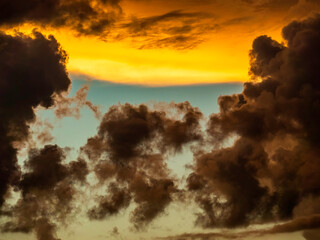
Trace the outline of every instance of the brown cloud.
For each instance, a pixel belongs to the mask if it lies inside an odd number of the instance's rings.
[[[14,146],[15,142],[26,140],[29,133],[29,124],[35,121],[34,109],[38,106],[42,106],[47,108],[53,105],[53,96],[67,90],[70,84],[70,80],[66,72],[65,65],[67,59],[67,55],[61,48],[59,44],[53,36],[45,37],[40,32],[34,32],[32,37],[19,34],[12,36],[0,33],[0,111],[1,118],[0,123],[0,183],[0,207],[4,202],[4,197],[10,185],[17,185],[20,173],[17,163],[16,153],[17,151]]]
[[[55,236],[55,225],[51,224],[46,218],[42,218],[38,220],[36,226],[36,235],[38,240],[61,240],[57,238]]]
[[[87,145],[82,148],[82,150],[94,164],[95,173],[101,184],[107,181],[111,181],[107,195],[100,198],[98,207],[93,208],[89,213],[90,218],[95,219],[102,219],[119,212],[122,209],[127,207],[132,199],[137,205],[132,214],[131,220],[137,228],[143,227],[163,212],[166,207],[173,199],[173,194],[178,191],[174,178],[171,176],[166,164],[164,153],[174,153],[182,150],[182,146],[202,139],[199,120],[203,117],[197,108],[193,108],[188,102],[170,105],[178,117],[171,117],[164,111],[149,110],[146,105],[133,106],[129,104],[111,107],[104,116],[100,125],[97,136],[89,139]],[[111,180],[116,179],[116,183]]]
[[[129,194],[128,189],[124,188],[119,188],[115,182],[109,184],[108,189],[108,195],[106,196],[102,196],[99,198],[99,202],[98,207],[96,207],[92,209],[88,212],[88,215],[90,219],[101,220],[105,218],[107,216],[115,215],[119,213],[121,209],[128,207],[130,203],[131,199],[130,192]]]
[[[175,104],[174,108],[178,113],[183,115],[181,120],[167,117],[165,111],[150,111],[144,104],[137,107],[127,104],[119,106],[112,106],[103,118],[99,128],[98,135],[94,138],[89,139],[87,147],[84,150],[89,154],[99,155],[97,150],[104,151],[108,151],[111,161],[117,164],[126,162],[144,154],[153,146],[162,151],[166,151],[171,150],[176,151],[180,151],[183,144],[190,143],[201,139],[199,120],[202,118],[202,114],[197,108],[193,108],[188,102]],[[155,146],[153,140],[156,141],[159,136],[160,140]]]
[[[75,196],[78,191],[75,186],[76,182],[85,183],[88,172],[87,163],[80,159],[64,164],[65,156],[64,150],[55,145],[48,145],[41,149],[32,149],[29,154],[29,157],[25,164],[25,173],[22,174],[19,188],[22,193],[22,197],[18,200],[17,204],[11,207],[5,207],[12,217],[0,228],[4,232],[27,232],[35,231],[38,240],[49,239],[56,240],[55,236],[56,222],[64,222],[68,216],[72,214],[76,209],[73,203]]]
[[[317,57],[320,52],[319,44],[320,36],[319,28],[320,16],[316,16],[301,22],[293,22],[283,29],[283,35],[288,46],[280,44],[266,36],[258,37],[253,43],[253,48],[250,53],[251,59],[251,77],[261,81],[245,83],[243,93],[231,96],[223,96],[219,98],[220,113],[211,115],[208,127],[208,132],[211,136],[213,143],[219,143],[233,136],[237,136],[237,140],[231,147],[214,150],[208,153],[200,153],[196,155],[194,171],[187,180],[190,191],[194,192],[196,201],[204,212],[199,214],[197,223],[205,227],[232,227],[257,223],[269,222],[278,219],[291,219],[295,210],[304,198],[311,196],[319,196],[319,181],[318,177],[320,172],[319,155],[320,134],[318,124],[320,117],[320,100],[318,79],[320,66]]]

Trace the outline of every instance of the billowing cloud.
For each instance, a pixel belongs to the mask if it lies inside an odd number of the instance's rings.
[[[29,132],[29,124],[36,120],[34,110],[38,106],[42,106],[47,108],[53,105],[53,96],[67,90],[70,84],[70,80],[67,74],[65,67],[67,56],[53,36],[47,38],[38,32],[34,32],[32,37],[19,34],[13,37],[0,32],[0,113],[1,117],[0,122],[0,183],[0,207],[4,202],[4,197],[10,186],[17,186],[19,181],[20,171],[17,161],[15,143],[22,141],[27,139]]]
[[[77,182],[82,183],[86,181],[86,177],[88,170],[86,162],[81,159],[67,163],[65,161],[65,151],[56,145],[47,145],[42,149],[31,149],[28,159],[25,163],[25,170],[21,177],[21,180],[18,186],[21,191],[22,196],[15,205],[7,209],[12,218],[4,224],[1,230],[4,232],[27,232],[35,231],[38,240],[49,239],[55,239],[56,222],[64,222],[69,215],[76,209],[73,203],[74,197],[78,191],[75,186]]]
[[[320,119],[319,71],[320,67],[318,62],[320,34],[319,30],[320,16],[317,15],[302,22],[293,22],[283,29],[283,36],[287,45],[280,44],[266,36],[258,37],[253,43],[253,48],[250,53],[251,59],[251,75],[254,81],[245,83],[243,93],[231,96],[223,96],[219,98],[220,113],[211,115],[208,127],[208,133],[211,137],[211,141],[217,145],[231,137],[236,135],[236,141],[231,147],[216,149],[208,153],[200,153],[195,156],[194,172],[188,178],[189,189],[196,195],[195,200],[204,211],[198,215],[197,223],[205,227],[232,227],[282,220],[292,219],[305,198],[319,197],[320,152],[319,154],[320,135],[318,123]],[[311,215],[317,213],[315,208],[309,207]]]
[[[106,196],[100,196],[98,205],[88,212],[90,219],[101,219],[117,213],[121,210],[129,206],[131,200],[135,202],[137,206],[131,214],[131,220],[137,228],[143,227],[163,212],[166,207],[173,199],[173,194],[179,191],[175,183],[175,179],[170,173],[165,161],[165,154],[181,151],[183,146],[191,143],[195,141],[200,141],[202,137],[200,131],[200,121],[202,115],[197,108],[194,108],[187,102],[179,104],[171,104],[172,111],[174,112],[172,117],[164,111],[150,110],[146,105],[133,106],[129,104],[111,107],[107,113],[105,114],[99,127],[98,133],[95,137],[88,139],[88,143],[82,150],[94,164],[95,174],[101,183],[111,181]]]

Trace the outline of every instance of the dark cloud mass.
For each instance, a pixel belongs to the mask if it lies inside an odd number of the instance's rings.
[[[53,36],[45,37],[40,32],[34,32],[32,37],[22,35],[10,36],[0,32],[0,138],[0,183],[0,207],[4,202],[4,197],[10,185],[17,185],[19,180],[20,170],[17,164],[16,150],[14,146],[15,142],[26,140],[29,132],[29,124],[35,120],[34,108],[41,106],[48,108],[53,104],[53,96],[67,90],[70,84],[70,80],[66,72],[65,65],[67,56]]]
[[[55,239],[56,222],[64,222],[68,216],[72,214],[76,208],[73,201],[76,195],[79,191],[76,187],[76,183],[85,183],[88,172],[87,163],[81,159],[67,163],[65,161],[66,156],[65,151],[56,145],[47,145],[42,149],[32,149],[25,164],[25,171],[22,175],[19,185],[22,195],[16,204],[8,209],[12,216],[10,220],[3,225],[1,230],[4,232],[27,232],[35,231],[38,240],[47,239]]]
[[[179,192],[175,183],[175,179],[171,175],[165,161],[165,154],[175,153],[182,150],[183,145],[189,144],[196,141],[200,141],[202,137],[200,134],[200,121],[202,115],[197,108],[193,108],[188,102],[178,104],[172,104],[168,106],[168,112],[151,110],[146,105],[133,106],[129,104],[111,107],[104,116],[100,125],[97,136],[88,139],[87,145],[82,148],[82,150],[94,164],[95,174],[101,183],[115,178],[116,182],[111,182],[108,189],[108,194],[99,198],[98,206],[90,210],[88,214],[91,219],[101,219],[117,213],[122,209],[129,206],[131,199],[138,205],[131,214],[131,220],[137,229],[143,227],[164,211],[166,207],[173,199],[174,193]],[[173,116],[168,113],[170,108]]]
[[[1,232],[22,232],[27,233],[34,231],[39,240],[57,240],[55,235],[56,223],[64,221],[75,209],[73,204],[74,195],[78,192],[75,186],[75,182],[84,183],[88,172],[86,161],[79,159],[68,163],[64,162],[66,156],[64,150],[55,145],[48,145],[41,149],[30,149],[28,158],[23,166],[19,166],[17,162],[18,147],[23,143],[30,140],[30,125],[36,121],[34,109],[40,106],[47,108],[54,106],[55,99],[68,90],[71,83],[66,70],[67,53],[61,49],[59,44],[52,35],[47,38],[35,30],[32,36],[25,36],[19,32],[14,37],[0,32],[0,147],[0,202],[1,214],[7,217],[1,226]],[[11,189],[22,194],[17,200],[16,204],[12,205],[5,200],[10,195]]]
[[[68,27],[80,34],[87,35],[95,35],[100,34],[108,30],[116,20],[122,12],[119,4],[119,0],[99,0],[95,1],[89,0],[43,0],[45,1],[35,0],[24,1],[22,0],[4,0],[0,2],[0,25],[7,26],[12,26],[24,23],[33,23],[45,26],[58,27]]]
[[[251,75],[254,81],[245,83],[243,93],[231,96],[223,96],[219,98],[220,113],[211,115],[208,127],[208,132],[213,142],[218,144],[232,136],[238,136],[234,144],[226,148],[216,149],[208,153],[200,153],[195,156],[194,173],[188,177],[188,188],[196,195],[195,199],[203,211],[198,217],[197,223],[205,227],[233,227],[255,223],[261,223],[279,220],[287,220],[299,216],[297,209],[306,199],[319,197],[320,191],[320,184],[319,180],[320,168],[320,140],[319,136],[320,108],[320,67],[318,57],[320,53],[320,14],[301,22],[292,22],[282,30],[286,45],[278,43],[267,36],[258,37],[253,43],[253,47],[250,53],[251,61]],[[309,215],[315,214],[317,208],[309,206]],[[309,203],[318,205],[314,201]]]

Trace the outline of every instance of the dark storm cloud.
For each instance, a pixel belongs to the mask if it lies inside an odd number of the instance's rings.
[[[308,222],[308,216],[301,216],[301,210],[308,198],[317,199],[320,193],[320,184],[319,180],[320,168],[320,134],[319,130],[320,114],[320,67],[318,59],[320,52],[320,14],[301,22],[293,22],[283,29],[283,35],[287,46],[280,44],[266,36],[258,37],[253,43],[253,47],[250,53],[251,61],[251,77],[259,81],[245,83],[243,93],[230,96],[223,96],[219,98],[220,113],[211,115],[208,127],[208,132],[215,146],[220,145],[231,137],[236,136],[236,141],[232,146],[213,150],[208,153],[199,152],[195,157],[194,172],[188,177],[188,187],[195,195],[195,200],[202,210],[197,219],[197,223],[205,227],[233,227],[255,223],[271,222],[278,219],[282,220],[295,219],[289,224],[298,224],[307,228]],[[309,206],[308,215],[319,213],[316,200],[308,202],[315,207]],[[274,230],[279,233],[281,226],[277,226]]]
[[[0,4],[0,25],[5,26],[12,26],[24,23],[33,23],[45,26],[58,27],[68,27],[80,34],[87,35],[100,35],[108,30],[117,19],[121,13],[121,9],[119,5],[119,0],[99,0],[95,1],[91,0],[44,0],[46,1],[32,0],[27,1],[19,0],[3,0]]]
[[[173,199],[173,194],[179,191],[175,185],[175,180],[170,174],[165,161],[165,154],[181,151],[183,146],[190,143],[199,141],[203,138],[200,133],[200,121],[202,115],[197,108],[193,108],[187,101],[186,103],[174,104],[167,106],[168,113],[164,111],[150,110],[146,105],[133,106],[129,104],[111,107],[104,116],[100,125],[97,136],[89,139],[87,145],[82,148],[94,165],[94,171],[100,183],[112,180],[106,196],[100,197],[98,206],[89,211],[89,217],[92,219],[102,219],[119,212],[122,209],[128,207],[130,201],[134,201],[137,205],[131,215],[131,220],[137,229],[143,227],[163,212]],[[172,111],[171,117],[169,113],[169,107]]]
[[[10,36],[0,32],[0,138],[0,207],[4,202],[4,197],[11,184],[17,186],[20,174],[20,170],[17,164],[16,149],[14,144],[27,139],[29,132],[29,124],[35,121],[34,107],[41,106],[47,108],[53,105],[53,96],[67,90],[70,84],[70,80],[67,74],[65,67],[67,56],[53,36],[45,37],[40,32],[34,32],[32,37],[22,35]]]
[[[17,165],[17,148],[30,140],[30,125],[36,121],[34,109],[40,106],[47,108],[52,107],[56,98],[63,93],[67,91],[71,83],[65,68],[67,56],[53,36],[47,38],[35,30],[32,37],[19,34],[12,36],[1,33],[0,38],[0,116],[0,146],[0,179],[1,215],[7,216],[0,227],[2,232],[22,232],[27,233],[34,231],[39,240],[48,239],[56,240],[55,234],[56,222],[60,222],[73,212],[74,208],[72,201],[77,191],[74,185],[76,182],[83,183],[88,172],[86,161],[80,159],[64,164],[65,155],[64,150],[54,145],[49,145],[40,150],[31,149],[23,167]],[[21,196],[13,206],[5,202],[11,187],[17,192],[21,192]],[[40,133],[34,142],[47,141],[49,135],[47,131]],[[47,124],[43,124],[47,127],[51,127]]]

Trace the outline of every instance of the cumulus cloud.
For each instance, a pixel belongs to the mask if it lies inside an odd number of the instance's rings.
[[[14,206],[4,208],[10,213],[11,217],[0,229],[4,232],[23,232],[28,233],[34,230],[38,240],[47,239],[57,239],[55,236],[56,222],[64,222],[68,216],[72,214],[76,208],[73,203],[74,197],[78,191],[76,187],[76,183],[85,183],[88,172],[87,163],[81,159],[67,163],[65,161],[66,156],[65,151],[56,145],[47,145],[41,149],[32,149],[24,166],[25,170],[21,177],[18,187],[22,194],[22,196]]]
[[[188,178],[189,190],[195,193],[195,200],[203,210],[198,216],[197,223],[205,227],[228,227],[245,226],[250,224],[292,219],[305,198],[319,196],[319,182],[318,177],[320,172],[319,155],[320,134],[318,123],[320,119],[319,71],[320,67],[318,59],[320,34],[319,30],[320,16],[318,15],[300,22],[294,21],[283,29],[283,36],[286,42],[285,46],[266,36],[256,38],[250,53],[251,59],[251,66],[250,70],[252,78],[256,80],[244,84],[244,91],[240,94],[229,96],[221,96],[218,101],[220,108],[220,113],[211,115],[207,130],[213,143],[220,143],[235,135],[237,139],[231,147],[215,149],[210,152],[198,153],[195,157],[194,171]],[[310,214],[315,214],[316,208],[310,207]]]
[[[12,36],[0,33],[0,94],[0,111],[1,115],[0,124],[0,143],[1,147],[0,156],[0,183],[0,207],[4,202],[4,197],[9,187],[18,184],[20,173],[16,155],[17,149],[13,146],[17,142],[26,140],[29,134],[29,124],[35,121],[35,115],[34,110],[37,106],[50,107],[54,104],[53,96],[61,93],[67,90],[70,84],[70,80],[67,74],[65,67],[67,56],[53,36],[47,38],[38,32],[34,32],[32,37],[27,36],[20,34]]]
[[[202,115],[197,108],[193,108],[188,102],[177,104],[171,104],[171,108],[174,109],[176,117],[168,115],[165,111],[150,110],[146,105],[133,106],[129,104],[111,107],[108,112],[104,115],[98,130],[98,134],[94,137],[89,139],[86,145],[81,149],[93,163],[95,174],[101,183],[111,181],[106,196],[101,196],[97,206],[88,212],[90,219],[101,219],[117,213],[122,209],[127,208],[132,200],[138,205],[131,214],[131,220],[137,229],[145,226],[165,210],[166,206],[173,200],[173,194],[179,191],[165,161],[165,154],[181,151],[183,146],[201,140],[200,125],[200,121]]]

